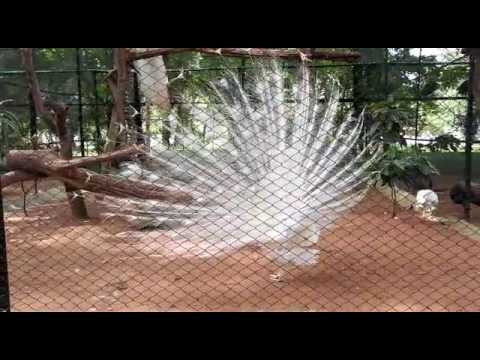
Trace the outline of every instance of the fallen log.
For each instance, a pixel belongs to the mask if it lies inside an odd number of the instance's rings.
[[[23,170],[31,173],[33,169],[40,173],[56,172],[73,168],[85,167],[113,160],[118,161],[123,161],[130,160],[136,155],[144,154],[144,147],[135,145],[124,149],[92,157],[86,157],[68,160],[60,159],[53,151],[47,150],[11,150],[7,156],[7,167],[12,170]]]
[[[156,200],[174,203],[183,203],[187,204],[192,202],[193,198],[191,194],[185,192],[167,189],[167,188],[146,182],[117,178],[110,176],[102,175],[83,169],[74,169],[69,170],[68,177],[55,175],[53,176],[78,188],[92,192],[99,193],[106,195],[124,198],[132,197],[147,200]]]
[[[183,203],[187,204],[193,201],[193,196],[186,192],[171,189],[142,181],[134,181],[110,175],[99,174],[93,171],[81,168],[83,166],[90,165],[102,162],[122,159],[143,153],[143,148],[139,146],[132,147],[96,157],[92,157],[69,160],[63,160],[59,158],[52,151],[41,151],[23,150],[11,151],[7,156],[7,166],[11,172],[1,177],[2,188],[15,182],[33,180],[39,177],[47,177],[61,181],[75,188],[117,197],[127,198],[131,197],[148,200],[158,200],[173,203]]]

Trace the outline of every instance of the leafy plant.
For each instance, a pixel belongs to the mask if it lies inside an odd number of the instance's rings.
[[[388,101],[384,102],[381,102],[370,105],[367,111],[367,117],[369,120],[370,126],[376,126],[383,139],[384,144],[388,146],[397,144],[402,146],[406,146],[405,133],[405,128],[409,127],[410,118],[408,109],[403,108],[392,102],[394,101]]]
[[[10,146],[14,145],[18,145],[17,143],[23,139],[23,130],[21,124],[17,118],[12,112],[7,110],[3,107],[5,103],[9,102],[11,100],[0,101],[0,159],[4,159],[6,155]]]
[[[461,144],[461,140],[452,135],[448,134],[444,134],[439,136],[435,138],[433,142],[427,145],[427,147],[430,151],[434,152],[447,151],[457,152]]]
[[[403,184],[416,190],[420,190],[419,188],[431,187],[431,175],[439,174],[438,170],[434,167],[432,163],[417,151],[413,149],[394,147],[390,147],[385,153],[382,159],[377,165],[375,172],[377,182],[381,182],[382,186],[388,185],[391,190],[391,198],[393,206],[392,213],[392,217],[396,216],[397,200],[397,188]]]

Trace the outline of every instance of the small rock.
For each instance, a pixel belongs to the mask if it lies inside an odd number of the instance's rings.
[[[126,281],[122,281],[114,284],[112,285],[116,288],[114,289],[120,290],[124,290],[128,289],[128,285]]]

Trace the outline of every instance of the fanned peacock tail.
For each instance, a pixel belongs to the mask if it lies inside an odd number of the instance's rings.
[[[213,255],[254,243],[264,246],[275,260],[303,265],[316,263],[319,252],[315,247],[322,232],[340,216],[342,211],[349,209],[361,200],[368,188],[372,167],[381,154],[381,149],[374,140],[365,145],[366,136],[362,116],[339,119],[339,86],[332,80],[322,83],[313,80],[311,71],[305,64],[301,65],[291,87],[286,80],[286,71],[278,61],[268,61],[261,64],[244,85],[238,75],[228,70],[223,81],[209,83],[209,95],[215,99],[206,108],[195,104],[192,112],[217,129],[225,129],[207,143],[205,138],[189,128],[182,127],[174,111],[169,115],[172,135],[182,146],[167,151],[160,143],[152,142],[152,154],[155,165],[148,170],[129,165],[122,174],[129,177],[141,171],[143,177],[151,181],[194,193],[196,201],[191,205],[169,205],[150,202],[137,203],[137,209],[143,206],[142,212],[156,218],[162,223],[180,225],[172,230],[180,243],[184,239],[201,239],[208,254]],[[213,142],[217,148],[210,148]]]

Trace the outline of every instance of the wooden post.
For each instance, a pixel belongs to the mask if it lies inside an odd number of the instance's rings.
[[[114,48],[114,69],[107,77],[107,81],[113,96],[114,102],[114,107],[107,136],[104,152],[108,153],[114,151],[122,135],[123,138],[126,143],[126,129],[127,131],[126,116],[125,101],[129,75],[128,52],[126,48]]]
[[[62,105],[57,107],[55,112],[57,119],[56,119],[58,135],[60,143],[60,157],[65,160],[71,160],[73,157],[73,132],[72,134],[70,123],[67,117],[68,107]],[[88,219],[88,213],[82,193],[79,189],[65,182],[65,189],[73,216],[77,219],[83,220]]]
[[[145,139],[145,135],[143,129],[143,122],[142,111],[143,113],[142,105],[142,101],[140,93],[140,89],[138,75],[135,71],[133,74],[134,106],[136,113],[134,117],[134,121],[136,129],[137,137],[136,143],[139,145],[146,143]]]

